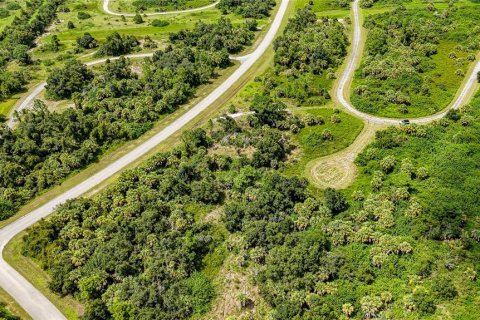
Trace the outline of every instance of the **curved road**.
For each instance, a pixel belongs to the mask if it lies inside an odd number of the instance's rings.
[[[151,16],[162,15],[177,14],[184,13],[188,13],[195,12],[203,10],[214,7],[218,4],[219,0],[215,2],[206,6],[195,8],[182,10],[174,11],[157,12],[151,13],[141,14],[144,15]],[[137,14],[129,13],[120,13],[114,12],[109,9],[109,6],[110,0],[103,0],[103,8],[104,12],[111,15],[120,16],[134,16]]]
[[[269,30],[259,45],[243,64],[224,82],[200,102],[154,136],[124,156],[112,163],[102,170],[53,200],[22,217],[0,230],[0,271],[0,286],[8,292],[26,312],[36,320],[62,320],[66,319],[50,301],[4,260],[3,251],[6,244],[16,235],[52,213],[56,207],[71,199],[79,197],[83,194],[104,181],[153,149],[159,144],[183,127],[207,108],[230,88],[259,60],[271,44],[280,27],[290,0],[282,0],[276,15]]]
[[[362,57],[361,45],[362,37],[362,31],[360,15],[359,0],[355,0],[352,4],[354,33],[353,37],[351,53],[345,69],[341,77],[337,88],[334,93],[341,105],[352,114],[369,122],[380,124],[394,125],[399,123],[399,119],[379,117],[362,112],[356,109],[349,100],[349,90],[347,90],[356,69]],[[477,73],[480,72],[480,60],[474,67],[468,79],[462,85],[461,90],[449,107],[438,113],[433,115],[409,120],[413,123],[424,124],[437,120],[445,116],[450,109],[457,109],[466,103],[477,84]]]

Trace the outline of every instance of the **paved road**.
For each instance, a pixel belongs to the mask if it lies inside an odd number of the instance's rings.
[[[207,108],[237,82],[262,56],[271,44],[280,27],[290,0],[283,0],[269,30],[259,45],[249,57],[230,77],[199,103],[157,134],[132,151],[81,183],[63,194],[0,230],[0,253],[2,253],[5,246],[14,236],[52,213],[56,207],[71,199],[79,197],[83,194],[121,170],[156,147],[159,144],[183,127]],[[0,258],[0,286],[5,289],[34,320],[61,320],[66,319],[53,304],[47,299],[40,292],[9,265],[5,261],[2,254]]]
[[[144,15],[150,16],[163,15],[176,14],[185,13],[189,13],[203,10],[214,7],[218,4],[219,0],[215,2],[206,6],[190,9],[181,10],[173,11],[157,12],[151,13],[147,13]],[[109,9],[109,4],[110,0],[103,0],[103,8],[104,12],[111,15],[120,16],[134,16],[137,14],[131,13],[120,13],[114,12]]]
[[[361,45],[362,37],[362,31],[360,15],[359,0],[355,0],[352,4],[354,34],[353,36],[351,53],[346,68],[341,76],[335,95],[340,103],[351,113],[365,120],[373,123],[390,125],[399,123],[398,119],[387,118],[374,116],[357,110],[349,101],[349,90],[346,90],[362,57]],[[445,116],[450,109],[456,109],[468,102],[470,95],[477,85],[477,73],[480,72],[480,60],[474,67],[473,71],[467,80],[464,82],[460,92],[449,106],[443,111],[433,115],[415,119],[411,119],[411,123],[424,124],[437,120]]]

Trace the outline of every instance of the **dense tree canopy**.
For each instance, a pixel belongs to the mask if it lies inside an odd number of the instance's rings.
[[[198,22],[193,30],[184,30],[170,35],[170,40],[174,43],[178,44],[181,43],[186,46],[191,47],[197,47],[204,50],[220,51],[220,50],[224,49],[230,53],[237,53],[241,51],[244,46],[250,44],[254,36],[254,34],[246,24],[243,28],[234,27],[228,18],[222,18],[215,24],[207,24],[203,22]]]
[[[230,65],[228,54],[225,50],[193,48],[181,45],[173,46],[156,52],[153,57],[145,61],[141,77],[132,72],[130,62],[123,58],[105,63],[95,74],[80,62],[69,61],[61,68],[52,70],[47,80],[47,94],[54,99],[72,99],[76,106],[59,113],[49,111],[43,103],[37,101],[34,108],[21,113],[19,124],[13,130],[3,125],[0,130],[0,205],[5,208],[0,218],[4,219],[13,213],[17,207],[38,193],[62,181],[66,176],[92,162],[103,152],[117,142],[135,139],[148,130],[161,115],[171,112],[192,97],[196,89],[216,75],[218,68],[224,68]],[[102,48],[118,48],[110,42],[125,41],[129,38],[113,34]],[[240,38],[232,38],[232,42],[237,48],[242,46],[234,41],[243,42]],[[118,51],[112,49],[111,54]]]
[[[87,86],[94,76],[92,71],[87,68],[87,66],[75,60],[70,60],[62,67],[54,70],[50,73],[47,80],[46,91],[47,96],[52,99],[67,99],[71,98],[72,94],[76,92],[81,92],[83,88]]]
[[[271,14],[270,13],[271,9],[275,6],[275,0],[221,0],[217,6],[225,12],[234,12],[246,18],[253,18],[257,19],[267,17]]]
[[[274,46],[275,52],[275,64],[284,69],[291,69],[298,70],[303,73],[308,72],[315,74],[321,74],[325,69],[338,67],[346,53],[348,42],[347,38],[344,32],[344,28],[338,20],[325,18],[317,22],[316,15],[308,8],[299,10],[294,18],[290,19],[283,36],[279,37],[275,42]]]

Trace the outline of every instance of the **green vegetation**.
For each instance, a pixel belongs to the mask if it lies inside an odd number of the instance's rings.
[[[95,39],[97,45],[102,45],[111,34],[111,30],[115,30],[123,37],[135,37],[137,41],[145,45],[136,46],[127,51],[147,51],[169,45],[169,35],[188,28],[194,28],[198,21],[210,24],[218,20],[222,15],[218,9],[212,8],[196,12],[162,16],[161,21],[155,17],[141,16],[143,23],[135,23],[132,18],[119,17],[106,14],[101,8],[99,0],[70,0],[57,6],[52,19],[42,14],[41,24],[47,23],[42,35],[36,31],[25,33],[28,37],[29,43],[18,47],[16,56],[19,59],[10,59],[0,73],[5,76],[5,84],[0,82],[0,116],[2,120],[9,115],[12,108],[21,98],[22,93],[44,80],[53,67],[62,67],[66,60],[73,58],[86,62],[96,58],[91,53],[96,50],[95,46],[87,47],[77,45],[77,40],[88,33]],[[22,10],[10,11],[11,15],[4,19],[0,19],[0,32],[5,28],[11,30],[14,21],[23,21],[25,16]],[[45,1],[44,5],[37,9],[27,10],[27,16],[36,17],[40,11],[45,12],[58,1]],[[232,13],[225,16],[236,26],[243,24],[245,20],[240,16]],[[187,1],[187,6],[201,6],[212,3],[208,0]],[[257,20],[258,25],[262,27],[268,23],[267,16]],[[117,5],[117,1],[111,1],[112,11]],[[25,0],[19,0],[19,4],[25,7]],[[30,41],[37,45],[32,49],[30,48]],[[31,2],[36,5],[43,2],[39,0]],[[6,4],[0,2],[0,8],[6,8]],[[132,14],[138,10],[132,7]],[[49,103],[50,107],[57,104]],[[14,47],[10,46],[13,54]]]
[[[202,272],[204,267],[203,259],[224,241],[223,233],[216,231],[210,223],[203,223],[192,209],[199,205],[217,205],[234,195],[223,187],[235,178],[234,192],[242,191],[261,176],[261,172],[268,172],[286,158],[289,148],[288,140],[282,138],[282,131],[273,127],[265,128],[264,118],[253,115],[256,121],[247,121],[253,125],[241,126],[231,118],[224,118],[207,134],[203,129],[196,129],[183,135],[183,146],[168,153],[156,155],[139,168],[124,173],[114,185],[92,199],[72,201],[62,207],[59,212],[31,231],[25,238],[24,253],[37,259],[51,276],[50,289],[60,294],[71,294],[87,305],[85,319],[124,319],[128,317],[148,319],[158,319],[159,314],[163,319],[184,319],[207,311],[214,293],[210,281]],[[251,158],[210,155],[206,151],[215,144],[220,144],[244,149],[252,147],[256,149]],[[273,110],[279,120],[285,114],[284,110],[272,106],[278,103],[266,97],[258,97],[259,102],[252,108]],[[271,172],[272,179],[286,180]],[[74,241],[80,246],[72,246]]]
[[[170,35],[170,41],[175,44],[181,44],[187,47],[196,47],[203,50],[221,51],[224,49],[229,53],[238,53],[245,47],[243,46],[250,44],[253,39],[254,35],[252,31],[256,31],[256,23],[248,19],[243,27],[243,28],[234,27],[229,19],[222,18],[215,24],[207,24],[202,22],[198,22],[193,30],[186,30]]]
[[[111,8],[123,12],[161,12],[177,10],[181,10],[202,7],[210,4],[214,2],[213,0],[132,0],[112,0],[111,3]]]
[[[20,318],[11,314],[6,308],[4,304],[2,303],[0,303],[0,319],[5,320],[19,320]]]
[[[179,317],[180,301],[192,301],[181,315],[185,318],[209,310],[213,293],[209,278],[203,275],[205,256],[196,244],[209,239],[199,247],[212,253],[227,244],[229,254],[239,257],[242,268],[249,270],[262,298],[271,306],[270,316],[275,319],[295,319],[389,317],[407,319],[434,319],[448,313],[458,319],[473,319],[476,298],[471,299],[479,289],[477,280],[479,251],[476,187],[478,149],[480,96],[468,107],[449,114],[448,118],[426,127],[405,126],[380,132],[375,142],[359,156],[360,175],[349,196],[328,188],[320,198],[309,192],[307,182],[296,177],[287,178],[279,174],[292,149],[283,123],[287,118],[281,103],[264,96],[255,98],[251,108],[258,112],[241,122],[224,116],[207,131],[198,129],[185,134],[182,148],[155,156],[139,168],[125,172],[117,183],[90,200],[76,200],[64,206],[53,216],[31,230],[25,240],[24,252],[34,257],[54,276],[50,286],[57,292],[72,293],[86,304],[97,319],[125,319],[124,311],[131,316],[149,318],[160,311],[165,318]],[[230,241],[210,223],[186,209],[194,207],[190,204],[223,205],[223,223],[235,241]],[[163,294],[150,296],[156,303],[150,306],[135,293],[145,292],[152,283],[147,275],[164,274],[162,280]],[[165,305],[172,291],[186,298]],[[183,272],[184,256],[199,259]],[[222,148],[237,148],[236,156],[222,154]],[[178,266],[173,274],[159,271],[169,265]],[[177,239],[174,251],[169,251],[168,239]],[[151,248],[140,257],[134,252],[146,247]],[[184,245],[184,237],[190,237],[188,250]],[[69,273],[80,274],[73,282]],[[154,257],[160,238],[163,244]],[[310,122],[310,117],[304,117],[300,122]],[[199,287],[202,295],[193,295]],[[253,303],[248,296],[241,300]],[[88,271],[93,265],[98,272]],[[201,237],[194,230],[203,230]],[[108,251],[109,260],[102,259]]]
[[[419,9],[407,9],[400,7],[390,12],[368,16],[364,24],[369,31],[365,47],[365,56],[353,82],[351,98],[354,105],[360,110],[377,115],[395,117],[417,117],[435,113],[445,108],[453,98],[463,79],[470,62],[475,60],[480,43],[480,29],[475,25],[480,17],[480,12],[473,7],[453,6],[439,12],[430,6]]]
[[[361,0],[360,3],[360,7],[363,8],[371,8],[374,4],[381,5],[399,5],[412,2],[412,0]]]
[[[127,170],[113,185],[89,199],[71,200],[51,216],[30,229],[24,238],[23,253],[41,265],[51,277],[49,286],[56,294],[71,295],[85,305],[85,319],[208,319],[208,312],[214,308],[214,297],[222,294],[214,285],[215,277],[226,276],[219,270],[231,262],[248,276],[249,292],[240,281],[233,286],[235,303],[252,319],[296,319],[475,319],[479,298],[480,227],[478,193],[480,150],[480,94],[469,105],[448,113],[447,117],[427,126],[408,125],[379,131],[374,142],[355,160],[360,170],[356,183],[346,191],[316,190],[299,176],[307,161],[346,147],[362,129],[362,122],[336,109],[318,107],[329,99],[324,95],[346,53],[347,42],[342,25],[333,19],[316,20],[311,10],[299,11],[275,44],[274,67],[247,87],[248,98],[241,107],[254,113],[235,119],[224,115],[182,135],[182,146],[154,156],[136,169]],[[76,107],[59,114],[50,113],[40,106],[25,115],[19,127],[29,134],[3,133],[9,151],[18,146],[40,149],[29,140],[47,141],[41,150],[54,147],[69,155],[85,151],[76,147],[85,141],[97,143],[95,151],[85,150],[87,156],[98,154],[119,139],[132,139],[143,133],[161,115],[180,103],[176,98],[188,99],[199,84],[212,78],[214,70],[227,66],[229,52],[252,41],[250,24],[235,27],[224,19],[213,25],[198,23],[194,29],[171,35],[172,44],[147,61],[140,76],[132,72],[126,59],[108,63],[93,73],[93,80],[84,88],[69,84],[49,88],[60,97],[71,95]],[[380,81],[379,97],[384,84],[398,85],[394,69],[375,67],[376,63],[393,62],[403,76],[401,88],[413,89],[410,82],[429,72],[440,72],[440,67],[431,64],[441,57],[442,48],[463,41],[468,23],[454,33],[444,32],[437,44],[422,23],[431,23],[432,13],[400,10],[366,19],[371,31],[366,49],[371,55],[362,63],[362,70],[377,70],[365,77],[358,75],[356,81]],[[54,71],[61,78],[90,76],[81,64],[71,67]],[[300,96],[284,89],[288,83],[302,82],[315,88]],[[42,165],[75,163],[65,155],[52,154]],[[413,41],[426,51],[433,48],[439,53],[423,56]],[[38,160],[37,154],[29,154],[21,163]],[[383,71],[388,79],[373,78]],[[303,104],[318,105],[314,107],[294,108]],[[434,22],[429,30],[441,31]],[[442,74],[433,83],[449,77]],[[228,110],[238,111],[235,103]],[[434,68],[426,71],[419,66]]]
[[[275,70],[271,73],[266,75],[264,81],[268,89],[272,89],[278,97],[292,99],[300,104],[315,105],[325,104],[330,97],[328,91],[331,84],[331,80],[335,78],[335,70],[341,63],[346,55],[346,50],[348,43],[343,25],[336,19],[325,18],[319,21],[309,8],[303,10],[299,10],[294,18],[290,19],[283,36],[279,37],[274,43],[275,55]]]
[[[275,0],[220,0],[219,4],[217,5],[225,14],[229,12],[233,12],[246,18],[253,18],[257,19],[269,16],[269,12],[275,5]]]
[[[177,47],[170,46],[164,50],[157,51],[152,58],[144,62],[142,76],[131,71],[130,61],[123,59],[107,63],[95,74],[79,62],[67,62],[62,68],[52,70],[47,81],[46,91],[48,96],[55,99],[72,99],[76,108],[68,108],[63,113],[50,112],[42,101],[36,101],[33,109],[23,112],[15,129],[11,129],[5,126],[0,129],[0,153],[3,160],[0,164],[0,194],[1,220],[13,215],[18,207],[39,193],[60,182],[71,173],[95,161],[100,155],[119,142],[137,138],[151,128],[160,117],[175,110],[193,96],[197,88],[217,75],[217,69],[224,69],[230,65],[228,53],[224,50],[192,48],[181,45]],[[110,55],[124,49],[122,45],[128,37],[124,38],[114,33],[109,41],[103,44],[98,50],[101,55],[106,49]],[[231,38],[231,44],[237,48],[243,47],[234,41],[244,41],[239,38]],[[209,34],[220,39],[229,36],[228,32],[224,34]],[[229,32],[236,32],[232,26]]]
[[[234,106],[245,109],[245,103],[249,103],[254,95],[266,92],[292,106],[319,106],[327,104],[331,98],[329,92],[335,76],[335,72],[344,59],[348,42],[343,25],[336,19],[324,18],[318,21],[312,9],[308,7],[299,11],[289,21],[282,36],[278,37],[274,43],[275,54],[274,59],[274,67],[269,69],[262,75],[257,77],[255,82],[249,84],[240,95],[244,97],[243,101],[234,100]]]
[[[24,71],[8,71],[8,63],[14,61],[23,66],[32,64],[32,60],[29,51],[35,44],[35,38],[44,32],[46,28],[52,21],[55,17],[57,8],[63,3],[63,0],[58,0],[45,2],[41,0],[30,1],[28,6],[13,18],[12,22],[4,28],[0,33],[0,102],[4,101],[12,95],[21,91],[30,77],[28,72]],[[4,13],[9,10],[19,10],[18,4],[7,3],[6,8],[1,8]]]
[[[289,175],[296,176],[303,176],[307,163],[320,157],[335,153],[345,148],[351,144],[359,134],[363,127],[362,121],[348,114],[329,108],[314,108],[309,107],[304,110],[295,111],[295,114],[301,116],[305,122],[305,128],[301,129],[299,133],[293,137],[292,141],[298,148],[299,154],[291,159],[291,164],[287,167],[285,172]]]

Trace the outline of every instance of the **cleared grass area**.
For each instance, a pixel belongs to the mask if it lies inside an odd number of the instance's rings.
[[[293,113],[301,116],[310,115],[324,118],[325,124],[321,125],[307,126],[301,130],[298,134],[293,136],[292,141],[299,147],[290,162],[291,164],[286,168],[285,173],[292,176],[300,176],[308,178],[310,174],[307,169],[307,164],[311,161],[316,159],[339,151],[346,148],[353,143],[362,130],[364,124],[361,120],[341,111],[337,114],[334,108],[322,108],[310,107],[297,110],[293,109]],[[329,131],[334,139],[326,141],[323,136],[324,131]],[[332,123],[331,119],[335,115],[340,119],[340,123]]]
[[[149,0],[110,0],[110,10],[117,12],[136,12],[140,9],[142,13],[159,12],[163,12],[168,11],[189,9],[201,7],[206,6],[215,2],[215,0],[189,0],[171,1],[171,3],[164,5],[161,4],[161,1]]]
[[[3,14],[7,15],[6,11],[4,10],[8,11],[8,16],[7,16],[0,18],[0,33],[4,28],[4,27],[11,24],[11,23],[14,19],[21,11],[20,7],[18,9],[12,6],[12,4],[16,4],[20,6],[21,8],[25,8],[26,0],[7,0],[9,1],[4,1],[0,2],[0,11],[2,12],[6,12]]]

